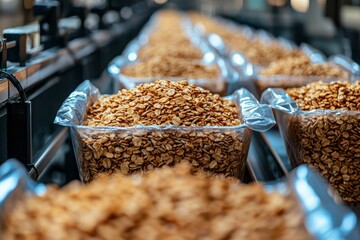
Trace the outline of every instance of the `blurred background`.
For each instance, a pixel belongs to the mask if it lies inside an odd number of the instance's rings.
[[[148,7],[153,4],[163,5],[169,7],[187,10],[197,10],[212,15],[220,15],[240,23],[246,24],[257,29],[266,29],[276,36],[283,36],[297,43],[306,42],[321,50],[326,54],[333,54],[342,53],[352,58],[358,62],[360,61],[359,37],[360,27],[360,0],[335,0],[331,1],[323,0],[190,0],[157,0],[139,1],[135,0],[131,1],[115,0],[61,0],[62,17],[69,15],[73,6],[86,6],[94,12],[94,8],[113,10],[104,17],[105,23],[129,18],[134,14],[129,6],[138,4],[138,8],[144,7]],[[38,8],[38,4],[42,3],[45,4],[52,1],[41,0],[0,0],[0,31],[6,28],[28,24],[41,18],[41,13],[34,13],[34,8]],[[97,14],[89,14],[86,24],[87,29],[96,28],[96,23],[100,23]]]
[[[213,15],[219,15],[233,20],[239,23],[248,25],[256,29],[264,29],[276,36],[281,36],[289,39],[298,44],[305,42],[310,44],[328,55],[342,53],[352,58],[359,63],[360,59],[360,0],[262,0],[209,0],[189,1],[176,0],[168,2],[169,5],[179,7],[185,9],[197,9],[203,12]]]

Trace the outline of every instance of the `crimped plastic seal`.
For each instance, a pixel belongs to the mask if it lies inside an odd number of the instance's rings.
[[[276,109],[289,113],[293,113],[297,111],[298,111],[298,104],[288,95],[284,89],[276,88],[275,89],[269,88],[262,93],[260,101],[261,103],[266,104]]]
[[[298,108],[298,104],[286,93],[286,90],[279,88],[269,88],[263,92],[261,96],[260,103],[268,105],[275,109],[291,114],[324,114],[322,115],[331,114],[359,114],[359,111],[339,110],[318,110],[304,111]]]

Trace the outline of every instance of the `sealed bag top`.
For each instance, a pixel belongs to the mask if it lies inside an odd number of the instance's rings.
[[[273,126],[274,122],[273,116],[269,106],[260,104],[257,101],[247,90],[243,89],[237,91],[231,96],[224,99],[217,94],[213,94],[208,91],[189,83],[186,81],[174,82],[166,80],[160,80],[153,83],[140,84],[134,89],[124,89],[113,95],[109,96],[100,96],[99,91],[87,81],[82,84],[68,97],[58,112],[55,123],[66,126],[113,127],[118,128],[141,127],[185,127],[195,128],[199,127],[212,128],[236,128],[248,127],[254,130],[263,131]]]
[[[275,108],[292,113],[316,113],[317,111],[334,112],[360,112],[360,82],[353,83],[345,81],[336,81],[328,83],[320,81],[318,82],[310,83],[303,87],[297,88],[293,88],[285,90],[281,89],[267,89],[262,95],[261,102],[268,104]]]

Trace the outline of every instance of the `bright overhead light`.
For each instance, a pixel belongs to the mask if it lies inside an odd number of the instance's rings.
[[[309,8],[309,0],[291,0],[291,6],[295,11],[302,12],[306,12]]]
[[[168,1],[166,0],[154,0],[155,3],[160,4],[164,4]]]

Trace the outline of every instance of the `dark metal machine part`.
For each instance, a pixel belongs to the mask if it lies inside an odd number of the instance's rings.
[[[0,69],[3,70],[7,68],[7,64],[8,54],[9,49],[16,47],[16,42],[14,41],[10,41],[9,43],[8,39],[0,38]],[[0,100],[1,102],[1,98]]]
[[[248,170],[251,174],[254,181],[265,182],[269,181],[273,181],[287,175],[288,172],[283,169],[281,161],[277,151],[273,147],[272,142],[274,139],[269,139],[267,138],[265,133],[253,132],[249,151],[248,156]],[[282,139],[275,139],[277,141]]]
[[[28,166],[31,162],[32,156],[32,136],[31,101],[17,101],[15,102],[11,101],[6,104],[7,112],[7,119],[8,127],[12,131],[7,133],[7,158],[15,158],[21,161],[24,165]]]

